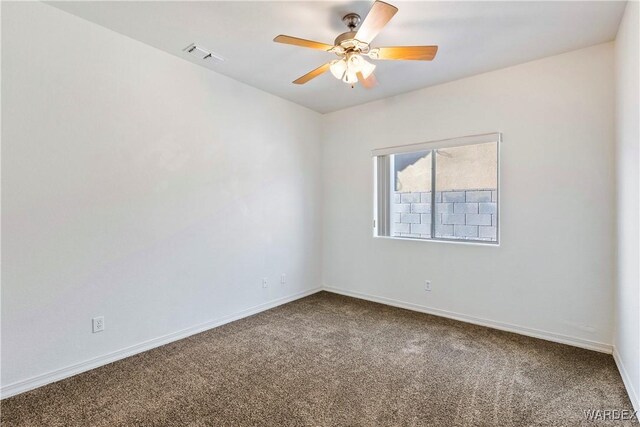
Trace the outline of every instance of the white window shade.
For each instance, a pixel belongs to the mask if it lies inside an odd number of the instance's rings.
[[[497,132],[495,133],[491,133],[454,138],[435,141],[381,148],[372,150],[372,156],[379,156],[421,151],[442,148],[453,147],[476,144],[495,142],[500,142],[501,134]]]

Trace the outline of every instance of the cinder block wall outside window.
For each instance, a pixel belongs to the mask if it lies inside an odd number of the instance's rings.
[[[483,189],[471,189],[436,192],[435,199],[436,237],[478,240],[495,241],[497,230],[497,192],[495,188],[485,188]],[[431,192],[395,192],[393,197],[391,235],[397,237],[410,237],[427,238],[431,237]]]

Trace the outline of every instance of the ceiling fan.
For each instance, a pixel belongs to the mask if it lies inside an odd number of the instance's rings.
[[[354,87],[358,81],[366,88],[371,88],[378,83],[373,73],[376,66],[363,58],[366,57],[376,60],[418,60],[429,61],[434,59],[439,46],[370,47],[371,42],[398,11],[396,7],[381,1],[376,1],[373,5],[360,27],[356,30],[361,21],[361,17],[355,13],[350,13],[344,16],[342,20],[350,30],[341,34],[335,39],[334,45],[283,35],[279,35],[274,38],[275,42],[293,45],[335,53],[340,59],[330,61],[295,80],[293,84],[304,84],[329,70],[337,78]]]

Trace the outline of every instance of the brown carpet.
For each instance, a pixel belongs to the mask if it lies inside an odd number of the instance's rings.
[[[456,426],[588,426],[608,424],[586,421],[584,409],[632,409],[612,356],[323,292],[247,318],[2,401],[1,426]],[[608,425],[623,426],[637,423],[616,421]]]

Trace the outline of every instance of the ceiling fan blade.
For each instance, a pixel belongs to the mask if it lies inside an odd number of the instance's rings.
[[[370,43],[390,20],[395,15],[398,10],[396,7],[381,1],[376,1],[372,7],[368,14],[359,28],[355,37],[358,40],[365,43]]]
[[[279,35],[272,41],[280,43],[287,44],[309,48],[327,51],[333,48],[335,46],[322,43],[318,42],[285,35]]]
[[[359,81],[362,86],[368,89],[375,87],[378,83],[373,73],[371,74],[365,79],[361,72],[357,72],[357,77]]]
[[[295,84],[304,84],[311,80],[312,79],[328,71],[330,67],[331,63],[327,63],[323,65],[302,76],[294,81],[292,82]]]
[[[386,60],[433,60],[438,50],[438,46],[401,46],[399,47],[381,47],[373,50],[375,53],[377,50],[377,54],[374,53],[371,57],[375,59]]]

